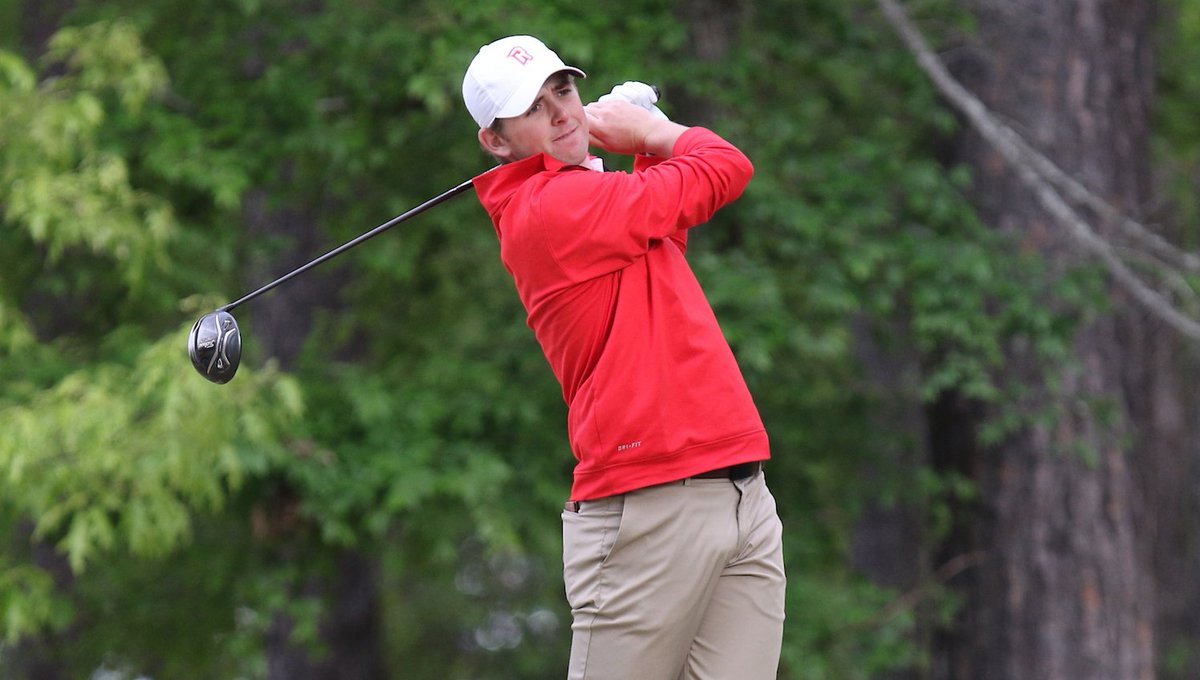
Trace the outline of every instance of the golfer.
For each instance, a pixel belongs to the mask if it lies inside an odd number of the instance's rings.
[[[599,102],[583,105],[574,79],[586,77],[536,38],[512,35],[481,47],[462,82],[465,105],[479,127],[478,141],[501,165],[473,179],[478,197],[495,225],[502,260],[528,313],[527,320],[560,384],[569,409],[568,432],[576,463],[570,498],[562,514],[564,579],[573,617],[570,680],[763,680],[776,677],[783,628],[785,579],[779,519],[761,467],[770,454],[767,434],[732,352],[685,257],[688,232],[741,194],[754,170],[740,150],[707,129],[672,123],[655,108],[652,88],[627,82]],[[610,153],[634,155],[633,172],[606,172],[588,150],[593,145]]]

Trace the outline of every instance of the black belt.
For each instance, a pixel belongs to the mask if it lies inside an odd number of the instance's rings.
[[[735,481],[755,476],[762,470],[762,461],[753,461],[719,468],[691,476],[695,479],[729,479]]]
[[[694,475],[689,479],[728,479],[732,481],[736,481],[755,476],[763,469],[763,461],[753,461],[719,468]],[[576,513],[580,511],[580,501],[567,501],[564,505],[565,511]]]

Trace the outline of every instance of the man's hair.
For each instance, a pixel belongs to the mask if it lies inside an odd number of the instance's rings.
[[[498,136],[503,136],[503,119],[497,118],[493,122],[487,129],[491,131]],[[498,163],[503,164],[507,163],[509,161],[493,153],[480,141],[480,146],[483,150],[494,158]]]

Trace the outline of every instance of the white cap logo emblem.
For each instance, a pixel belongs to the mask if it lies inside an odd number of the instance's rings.
[[[517,61],[522,65],[525,65],[533,59],[533,55],[522,47],[516,46],[509,52],[507,56]]]

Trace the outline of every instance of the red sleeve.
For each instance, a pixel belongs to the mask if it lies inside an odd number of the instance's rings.
[[[719,208],[739,197],[753,175],[753,164],[735,147],[707,129],[693,127],[680,136],[670,159],[638,158],[634,173],[577,171],[560,173],[544,186],[536,210],[545,230],[548,248],[561,268],[574,280],[585,280],[620,269],[647,252],[655,242],[671,237],[685,247],[685,230],[709,220]]]
[[[666,160],[664,157],[642,154],[640,154],[634,157],[634,164],[633,168],[634,172],[641,172],[658,164]],[[686,254],[689,229],[677,229],[667,237],[679,247],[680,251]]]

